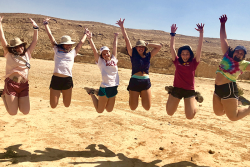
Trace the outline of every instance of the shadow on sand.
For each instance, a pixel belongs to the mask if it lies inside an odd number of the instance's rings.
[[[19,145],[8,146],[10,147],[5,148],[6,152],[11,150],[13,154],[7,160],[6,157],[6,153],[0,153],[0,163],[3,162],[21,163],[22,162],[34,162],[51,161],[55,161],[68,157],[82,157],[86,158],[101,157],[118,157],[119,161],[113,161],[105,160],[107,161],[85,162],[69,162],[69,164],[77,165],[82,164],[96,164],[96,166],[94,167],[160,167],[155,164],[162,162],[162,160],[155,160],[151,162],[143,162],[142,160],[135,158],[129,158],[124,155],[125,154],[120,153],[116,154],[110,150],[105,146],[101,144],[98,145],[99,150],[96,149],[96,144],[91,144],[85,148],[90,150],[86,151],[72,151],[62,150],[51,148],[45,148],[45,151],[38,150],[34,150],[35,154],[30,153],[29,151],[23,150],[19,148],[22,144],[17,144]],[[183,161],[164,165],[163,167],[206,167],[204,166],[199,166],[191,162],[187,161]]]

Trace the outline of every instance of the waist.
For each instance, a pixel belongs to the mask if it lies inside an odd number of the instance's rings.
[[[54,76],[61,77],[70,77],[70,76],[58,73],[53,73]]]
[[[132,75],[141,76],[148,76],[150,75],[144,72],[140,72],[142,71],[138,72],[137,72]]]
[[[7,77],[10,79],[14,82],[19,83],[24,83],[28,81],[27,79],[26,79],[18,73],[16,72],[13,73],[9,76]]]
[[[136,75],[132,75],[131,79],[132,78],[141,79],[148,79],[149,77],[149,75],[140,76]]]
[[[233,82],[227,78],[222,74],[219,72],[216,74],[215,81],[215,85],[221,85]]]

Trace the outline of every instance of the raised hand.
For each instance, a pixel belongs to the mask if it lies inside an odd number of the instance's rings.
[[[113,34],[115,35],[116,38],[119,34],[118,32],[117,32]]]
[[[85,28],[85,32],[83,32],[87,35],[91,32],[87,29],[89,28]]]
[[[3,15],[1,18],[0,16],[0,21],[1,23],[4,17]]]
[[[171,33],[175,33],[178,27],[176,27],[176,24],[172,24],[171,29]]]
[[[88,33],[86,33],[88,39],[91,39],[92,37],[92,32],[88,31]]]
[[[122,20],[120,17],[120,21],[119,19],[116,24],[117,24],[121,27],[123,27],[123,26],[125,19]]]
[[[50,18],[47,18],[43,20],[43,24],[45,25],[49,23]]]
[[[33,27],[38,27],[38,26],[34,20],[30,18],[29,18],[33,25]]]
[[[195,28],[196,30],[202,33],[203,31],[204,25],[206,25],[201,23],[200,25],[199,23],[195,25],[197,25],[197,28]]]
[[[227,17],[225,13],[224,15],[222,15],[219,19],[221,23],[226,23],[227,19]]]

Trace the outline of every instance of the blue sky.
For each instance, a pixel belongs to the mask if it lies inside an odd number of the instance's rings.
[[[114,25],[119,18],[125,18],[125,28],[162,30],[170,33],[170,26],[174,23],[176,23],[178,28],[177,33],[190,36],[198,36],[198,32],[194,29],[197,23],[205,23],[204,36],[212,38],[219,38],[219,29],[220,25],[219,18],[222,14],[227,14],[228,18],[226,26],[228,39],[234,39],[250,41],[250,8],[249,10],[250,0],[170,0],[101,0],[33,0],[0,0],[0,13],[23,13],[40,14],[60,18],[73,20],[102,22],[103,23]]]

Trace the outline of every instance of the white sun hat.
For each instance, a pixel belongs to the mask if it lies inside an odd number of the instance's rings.
[[[110,49],[106,46],[104,46],[100,48],[100,53],[101,55],[103,51],[106,50],[110,51]]]
[[[61,44],[73,44],[76,42],[71,41],[71,37],[67,35],[65,35],[61,37],[60,45]]]

